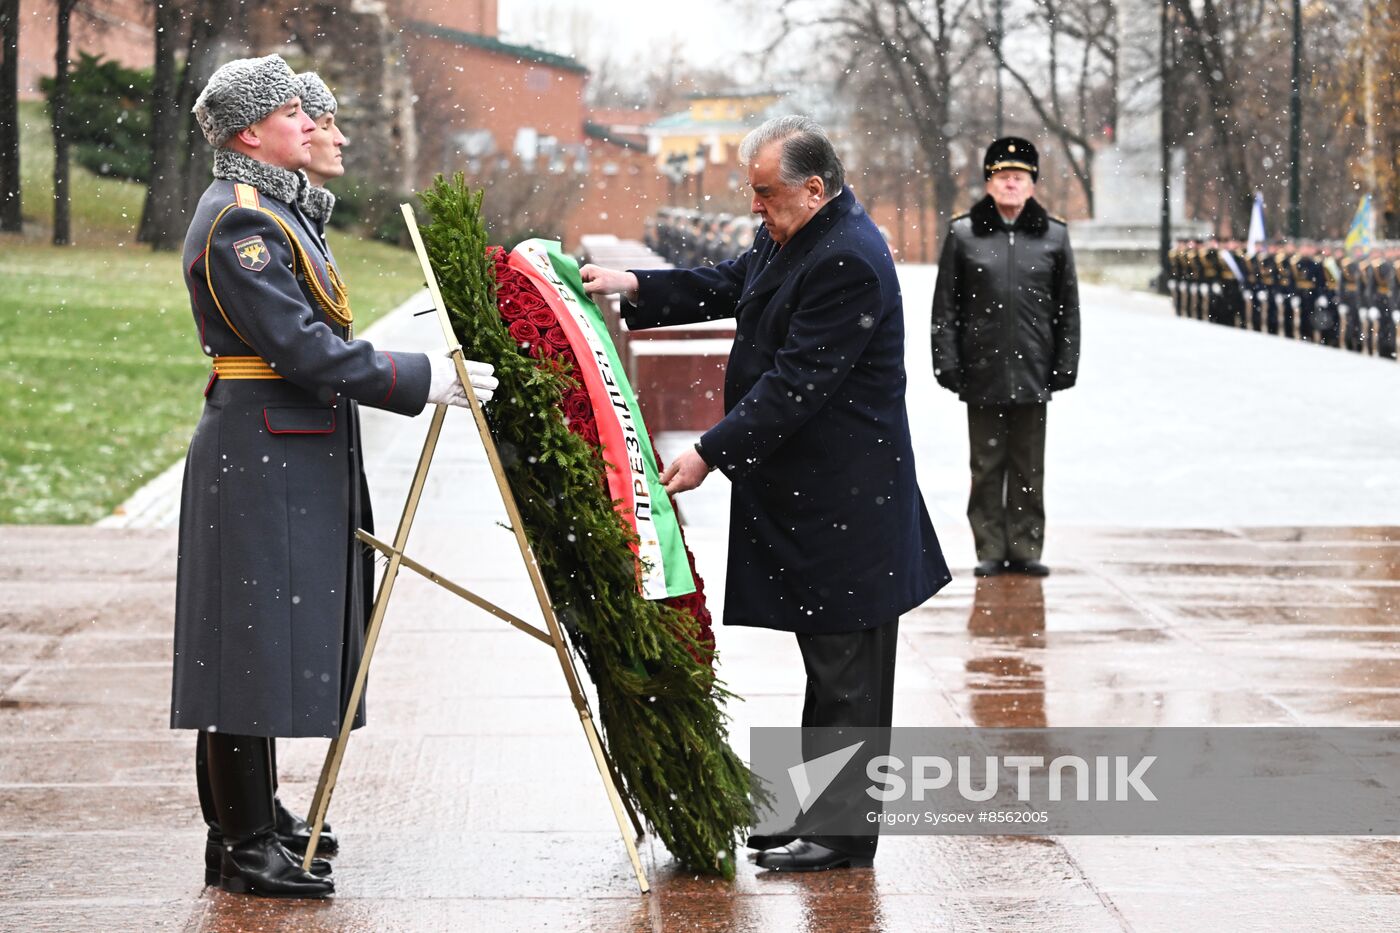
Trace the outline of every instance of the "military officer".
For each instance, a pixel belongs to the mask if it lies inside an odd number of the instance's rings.
[[[1291,299],[1293,320],[1292,327],[1294,336],[1301,340],[1312,341],[1316,339],[1314,322],[1313,318],[1322,274],[1315,243],[1305,242],[1299,244],[1290,258],[1290,270],[1293,292]]]
[[[352,542],[366,509],[359,441],[354,435],[357,402],[411,415],[429,404],[467,404],[452,361],[416,353],[387,353],[351,336],[352,316],[345,285],[314,226],[299,207],[315,126],[300,107],[301,84],[276,55],[230,62],[215,72],[195,103],[195,117],[215,153],[214,179],[198,203],[186,238],[183,264],[201,349],[213,360],[204,411],[190,444],[182,491],[171,727],[200,730],[196,763],[202,797],[216,816],[206,851],[206,876],[230,891],[272,896],[323,896],[334,891],[327,862],[306,873],[287,845],[304,844],[280,817],[274,794],[271,739],[283,736],[330,736],[336,734],[362,648],[366,568]],[[472,384],[484,400],[496,386],[489,366],[473,363]]]
[[[1239,242],[1231,240],[1218,245],[1218,256],[1220,261],[1221,311],[1219,323],[1232,327],[1245,327],[1244,290],[1245,260]]]
[[[1340,268],[1336,260],[1333,246],[1323,245],[1318,254],[1318,285],[1314,301],[1312,321],[1317,340],[1325,345],[1335,347],[1340,345],[1339,340],[1340,335],[1338,309],[1340,286]]]
[[[1375,285],[1375,354],[1393,359],[1396,354],[1396,332],[1394,315],[1396,308],[1396,279],[1394,261],[1396,253],[1392,248],[1377,250],[1373,263],[1373,274]]]
[[[335,196],[325,186],[331,179],[343,176],[345,172],[341,150],[350,143],[337,123],[338,102],[326,83],[315,72],[305,72],[297,76],[301,91],[302,109],[315,125],[312,136],[311,159],[304,171],[309,183],[302,191],[298,206],[315,225],[328,256],[330,252],[326,237],[326,227],[335,205]]]
[[[1348,350],[1359,352],[1362,347],[1362,330],[1361,323],[1363,315],[1362,306],[1361,258],[1359,249],[1354,248],[1344,252],[1339,261],[1340,275],[1340,287],[1338,308],[1340,333],[1343,347]]]

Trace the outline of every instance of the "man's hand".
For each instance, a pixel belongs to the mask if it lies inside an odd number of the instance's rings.
[[[673,495],[696,488],[703,482],[710,472],[710,467],[694,449],[688,449],[671,462],[661,475],[660,480],[668,494]]]
[[[585,293],[591,298],[598,295],[620,294],[627,301],[635,303],[638,296],[639,284],[636,276],[632,272],[609,269],[591,264],[586,264],[579,269]]]

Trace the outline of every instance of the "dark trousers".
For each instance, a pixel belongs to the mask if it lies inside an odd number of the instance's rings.
[[[196,734],[195,766],[197,791],[203,817],[208,827],[215,830],[219,829],[218,809],[215,803],[213,784],[209,771],[208,751],[209,733],[199,729]],[[276,749],[275,739],[266,739],[272,789],[275,797],[278,787]]]
[[[1043,489],[1047,403],[1002,405],[968,405],[972,481],[967,513],[972,528],[978,560],[1039,560],[1042,551],[1045,515]]]
[[[855,739],[843,740],[838,730],[891,727],[898,628],[898,619],[871,629],[845,633],[796,635],[807,676],[802,722],[804,760],[809,761],[844,747]],[[855,856],[873,856],[878,843],[878,825],[865,822],[864,815],[881,807],[864,792],[869,785],[864,764],[869,758],[888,754],[888,731],[874,748],[869,741],[796,824],[797,834],[813,842]]]

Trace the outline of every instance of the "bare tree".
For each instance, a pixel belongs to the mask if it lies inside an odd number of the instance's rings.
[[[241,5],[228,0],[154,0],[155,58],[152,103],[152,170],[137,239],[149,243],[157,250],[179,250],[188,216],[208,181],[209,156],[204,138],[192,113],[194,101],[219,62],[247,49],[239,37],[243,20]]]
[[[962,125],[958,105],[962,91],[975,78],[973,65],[984,51],[968,28],[973,0],[849,0],[824,5],[814,13],[802,0],[785,0],[779,8],[783,36],[806,30],[820,30],[825,44],[847,50],[842,60],[846,70],[875,67],[884,75],[902,103],[901,118],[916,139],[931,178],[940,239],[958,199],[952,141]]]
[[[1005,73],[1010,76],[1047,132],[1055,139],[1083,193],[1090,214],[1094,209],[1093,175],[1094,137],[1104,128],[1112,129],[1116,121],[1115,100],[1118,48],[1115,9],[1112,0],[1032,0],[1025,18],[1007,34],[1025,33],[1025,42],[1039,41],[1043,56],[1006,56],[1007,42],[996,41],[991,11],[984,6],[980,27],[987,38],[987,45]]]
[[[1250,66],[1259,59],[1250,47],[1266,29],[1266,20],[1273,7],[1267,0],[1167,0],[1184,59],[1181,80],[1172,82],[1179,88],[1195,81],[1203,91],[1205,114],[1214,145],[1209,156],[1217,169],[1212,180],[1220,191],[1222,217],[1233,230],[1244,230],[1252,204],[1254,187],[1250,146],[1258,128],[1244,104],[1249,94],[1257,95],[1257,79]]]
[[[70,70],[69,55],[71,40],[71,17],[79,0],[56,0],[55,20],[56,30],[55,75],[53,92],[50,97],[51,119],[54,143],[53,198],[53,245],[66,245],[70,244],[70,200],[69,191],[70,161],[67,115]]]
[[[18,110],[18,60],[19,0],[0,0],[0,232],[18,232],[22,230],[19,115]]]

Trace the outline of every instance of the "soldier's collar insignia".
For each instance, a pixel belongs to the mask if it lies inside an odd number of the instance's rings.
[[[257,235],[237,241],[232,245],[241,267],[256,272],[267,266],[270,261],[270,254],[261,235]]]

